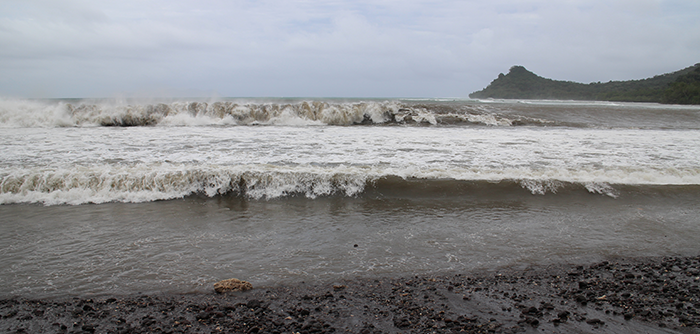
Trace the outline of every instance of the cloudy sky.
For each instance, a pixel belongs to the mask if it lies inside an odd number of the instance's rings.
[[[0,0],[0,96],[24,97],[202,96],[405,97],[463,97],[482,88],[513,65],[522,65],[543,77],[582,82],[639,79],[684,68],[700,62],[700,0],[459,0],[324,0],[229,0],[130,0],[110,1],[80,0]]]

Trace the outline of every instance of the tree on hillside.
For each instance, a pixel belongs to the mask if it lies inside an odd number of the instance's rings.
[[[676,81],[669,85],[669,88],[665,90],[663,98],[663,103],[684,104],[700,104],[700,67],[696,67],[692,72],[678,77]]]

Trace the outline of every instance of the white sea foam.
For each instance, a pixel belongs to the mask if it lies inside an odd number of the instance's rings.
[[[62,103],[50,103],[38,101],[5,98],[0,100],[0,127],[52,127],[71,126],[75,123],[71,120],[71,115],[67,112]]]
[[[542,180],[524,179],[519,182],[524,188],[529,189],[531,193],[536,194],[543,195],[549,192],[554,193],[562,186],[562,182],[555,180]]]
[[[482,123],[487,125],[496,126],[510,126],[513,124],[513,120],[507,118],[499,117],[493,114],[468,114],[462,117],[466,118],[469,122],[478,123]]]
[[[606,195],[610,197],[616,198],[619,196],[619,192],[610,185],[606,183],[593,182],[585,183],[585,187],[589,192],[594,193]]]

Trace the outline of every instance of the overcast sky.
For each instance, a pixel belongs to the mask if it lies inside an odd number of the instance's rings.
[[[696,0],[521,0],[433,0],[333,0],[323,1],[301,0],[226,1],[138,0],[101,1],[87,0],[0,0],[0,96],[25,97],[203,96],[253,97],[258,96],[338,97],[463,97],[488,85],[500,72],[506,73],[512,65],[522,65],[543,77],[580,82],[639,79],[684,68],[700,62],[700,1]]]

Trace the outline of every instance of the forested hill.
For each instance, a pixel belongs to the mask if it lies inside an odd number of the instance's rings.
[[[587,84],[565,81],[559,81],[541,77],[529,71],[523,66],[512,66],[508,74],[501,74],[484,89],[470,94],[471,98],[533,99],[588,100],[611,101],[646,102],[672,103],[679,104],[700,104],[700,63],[693,66],[671,73],[656,76],[651,78],[640,80],[600,82]]]

